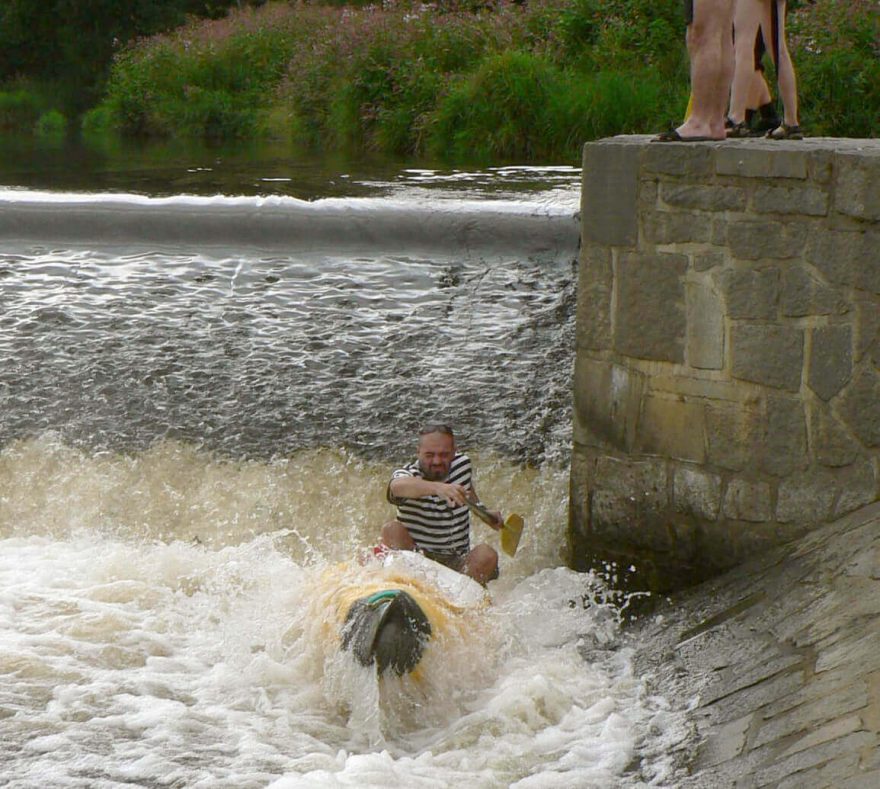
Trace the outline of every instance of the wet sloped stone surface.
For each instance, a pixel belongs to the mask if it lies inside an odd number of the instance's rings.
[[[678,709],[690,709],[692,737],[677,748],[683,776],[677,785],[689,789],[700,787],[801,787],[880,787],[880,505],[879,501],[710,582],[670,600],[631,629],[629,635],[638,653],[638,666],[651,677],[656,690],[670,698]]]

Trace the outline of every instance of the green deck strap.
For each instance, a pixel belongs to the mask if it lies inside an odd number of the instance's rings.
[[[365,602],[369,605],[374,605],[382,600],[394,598],[399,594],[400,590],[386,590],[377,592],[367,598]]]

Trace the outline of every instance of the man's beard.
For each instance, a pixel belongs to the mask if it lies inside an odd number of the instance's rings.
[[[431,470],[420,463],[420,469],[425,480],[430,481],[441,481],[445,480],[448,474],[448,467],[440,472],[431,471]]]

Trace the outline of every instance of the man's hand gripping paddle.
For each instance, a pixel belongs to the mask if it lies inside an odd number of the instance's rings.
[[[465,499],[468,507],[486,523],[492,527],[501,530],[501,548],[509,556],[513,557],[516,553],[524,525],[523,517],[515,513],[511,514],[500,524],[482,504]]]

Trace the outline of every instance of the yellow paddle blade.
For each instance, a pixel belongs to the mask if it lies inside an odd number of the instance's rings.
[[[501,546],[503,551],[509,556],[515,556],[524,525],[523,519],[520,515],[513,513],[506,518],[501,529]]]
[[[523,517],[513,512],[506,518],[501,526],[501,547],[506,554],[513,557],[516,552],[524,525]],[[483,521],[497,529],[497,521],[487,509],[481,503],[466,500],[468,507],[478,515]]]

